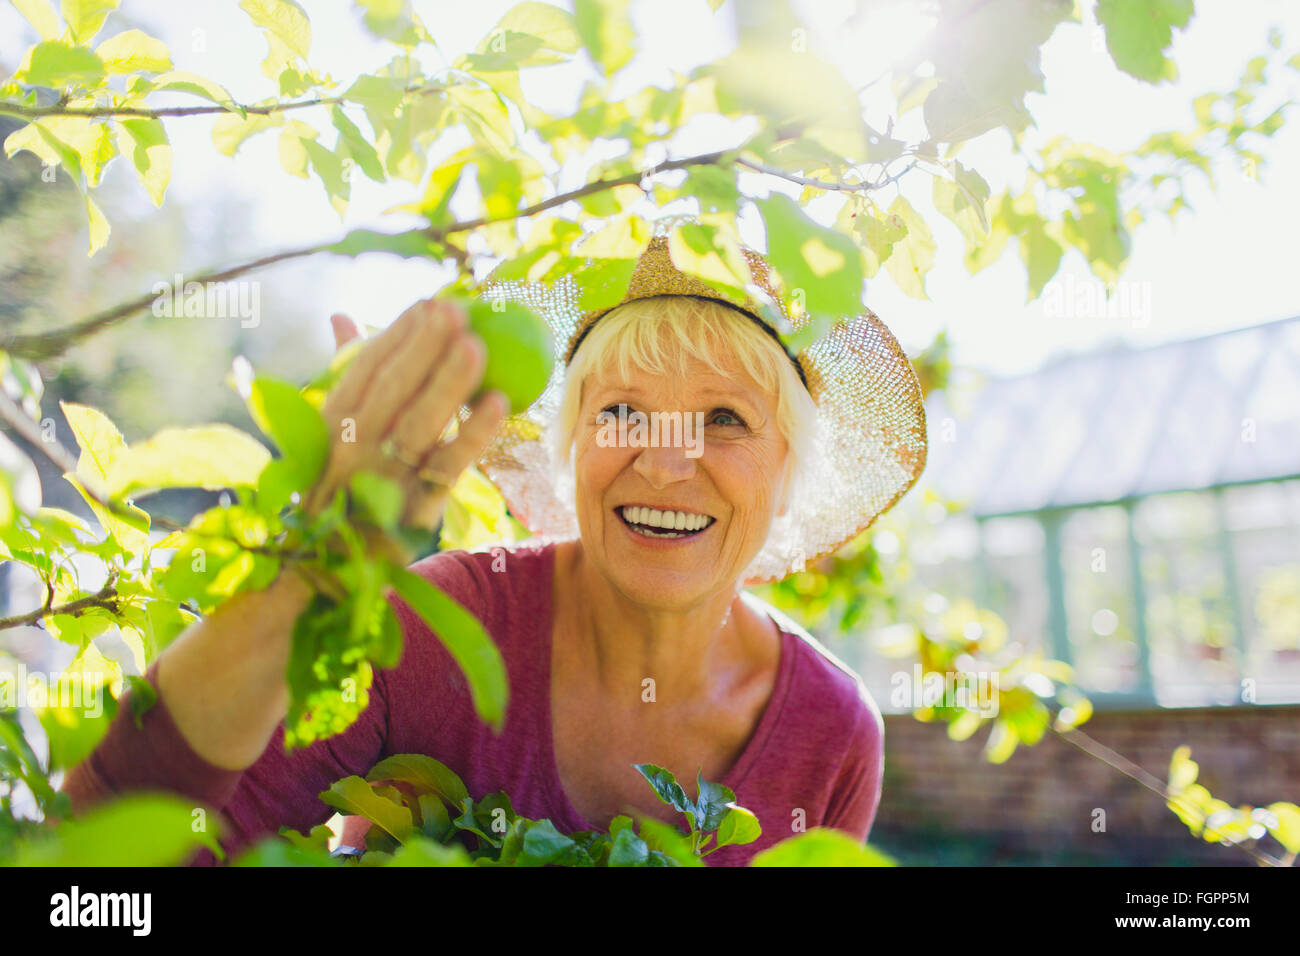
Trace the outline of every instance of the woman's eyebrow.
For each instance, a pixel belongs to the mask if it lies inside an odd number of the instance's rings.
[[[738,386],[732,390],[704,389],[698,394],[708,399],[730,402],[738,401],[747,405],[753,410],[760,410],[762,406],[742,387]],[[617,392],[636,397],[644,397],[645,393],[640,387],[634,386],[607,385],[600,388],[594,393],[593,397],[600,396],[613,392]]]

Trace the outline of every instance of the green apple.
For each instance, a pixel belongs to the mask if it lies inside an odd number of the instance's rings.
[[[553,368],[554,352],[552,337],[548,325],[540,316],[517,302],[470,300],[462,302],[468,312],[470,329],[484,341],[488,355],[482,385],[483,390],[497,388],[508,397],[513,413],[520,413],[531,405],[545,390]]]

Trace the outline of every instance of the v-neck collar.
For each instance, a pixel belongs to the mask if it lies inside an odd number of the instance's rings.
[[[544,775],[543,784],[551,805],[559,805],[564,818],[561,822],[572,831],[600,829],[584,819],[571,802],[560,778],[554,744],[554,722],[551,704],[552,640],[554,605],[553,595],[557,542],[550,542],[541,551],[544,573],[538,597],[537,614],[541,639],[530,643],[542,657],[533,664],[542,676],[543,693],[538,697],[540,713],[533,715],[543,730],[543,749],[541,768]],[[763,611],[777,628],[781,643],[780,659],[772,693],[754,731],[740,756],[721,782],[734,792],[747,777],[762,755],[767,743],[780,719],[792,680],[796,636],[789,632],[747,592],[742,592],[742,599]]]

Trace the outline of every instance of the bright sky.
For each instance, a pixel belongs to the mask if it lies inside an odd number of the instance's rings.
[[[907,298],[883,272],[868,288],[868,302],[914,355],[947,326],[958,363],[1005,374],[1032,369],[1056,352],[1090,349],[1112,338],[1143,344],[1189,337],[1295,315],[1300,309],[1294,278],[1297,244],[1289,222],[1300,209],[1300,120],[1293,111],[1290,125],[1260,149],[1270,161],[1257,182],[1232,166],[1218,169],[1219,192],[1198,188],[1176,226],[1159,219],[1140,226],[1126,279],[1150,312],[1118,318],[1051,315],[1041,300],[1025,305],[1025,272],[1014,252],[972,279],[961,262],[962,243],[955,226],[931,217],[939,246],[939,259],[927,282],[930,302]],[[1154,131],[1191,127],[1191,98],[1205,91],[1232,89],[1247,58],[1265,51],[1269,26],[1282,27],[1287,54],[1300,47],[1300,5],[1285,0],[1200,1],[1197,16],[1173,49],[1182,74],[1179,82],[1153,89],[1114,70],[1094,25],[1061,27],[1043,53],[1049,96],[1029,100],[1044,136],[1062,133],[1118,151],[1136,146]],[[274,131],[246,142],[234,161],[215,153],[207,118],[170,121],[177,170],[168,196],[192,207],[197,231],[229,214],[239,199],[255,210],[241,252],[253,255],[340,235],[344,228],[375,224],[382,211],[415,195],[409,183],[377,185],[357,174],[346,224],[340,224],[317,179],[298,180],[280,171]],[[430,264],[377,255],[354,262],[328,256],[261,274],[261,279],[321,317],[315,333],[326,342],[329,312],[342,311],[371,325],[386,325],[412,301],[433,291],[446,276]],[[169,42],[176,67],[213,77],[246,102],[269,95],[258,66],[266,44],[236,4],[178,4],[164,0],[125,0],[125,8],[147,29]],[[712,16],[703,0],[640,0],[633,11],[645,45],[619,84],[631,89],[725,54],[734,40],[727,11]],[[845,0],[807,0],[799,5],[819,24],[813,47],[842,67],[857,86],[874,78],[926,25],[915,16],[895,15],[854,30],[844,29],[853,5]],[[302,0],[313,25],[312,64],[344,82],[385,62],[390,48],[370,38],[349,3]],[[416,0],[415,7],[449,59],[475,45],[511,2]],[[582,81],[581,67],[536,70],[525,87],[542,108],[562,109]],[[984,174],[996,190],[1019,174],[1002,166],[1005,140],[995,132],[965,148],[961,159]],[[7,5],[0,7],[0,59],[13,64],[35,36]],[[929,212],[930,177],[917,169],[901,184],[917,208]],[[1057,279],[1065,288],[1092,281],[1079,254],[1070,253]],[[715,149],[721,129],[681,138],[683,152]],[[1292,97],[1300,90],[1295,71],[1280,70]],[[327,120],[302,113],[298,117],[327,127]],[[226,264],[199,259],[192,268]],[[783,186],[764,178],[759,188]],[[425,68],[437,65],[429,50]]]

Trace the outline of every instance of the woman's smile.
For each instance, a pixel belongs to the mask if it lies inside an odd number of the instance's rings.
[[[703,538],[716,522],[714,518],[705,514],[682,509],[659,509],[641,505],[627,505],[614,508],[614,514],[633,537],[646,546],[659,548],[685,545]]]

